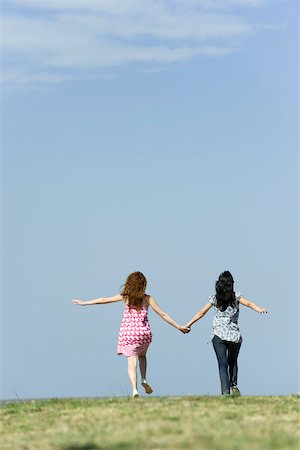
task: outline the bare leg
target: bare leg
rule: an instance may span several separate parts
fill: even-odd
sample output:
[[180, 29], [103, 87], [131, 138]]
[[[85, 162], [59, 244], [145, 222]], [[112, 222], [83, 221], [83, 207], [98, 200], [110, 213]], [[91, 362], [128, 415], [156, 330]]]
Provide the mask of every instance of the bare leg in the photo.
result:
[[137, 357], [135, 356], [129, 356], [128, 358], [127, 356], [128, 366], [128, 375], [132, 386], [133, 392], [133, 397], [138, 397], [137, 388]]
[[146, 379], [147, 362], [146, 355], [139, 355], [139, 364], [141, 376], [142, 380]]
[[142, 386], [144, 387], [145, 391], [147, 394], [151, 394], [153, 391], [151, 387], [148, 383], [146, 379], [147, 362], [146, 355], [146, 354], [142, 355], [139, 355], [139, 362], [140, 370], [142, 381]]

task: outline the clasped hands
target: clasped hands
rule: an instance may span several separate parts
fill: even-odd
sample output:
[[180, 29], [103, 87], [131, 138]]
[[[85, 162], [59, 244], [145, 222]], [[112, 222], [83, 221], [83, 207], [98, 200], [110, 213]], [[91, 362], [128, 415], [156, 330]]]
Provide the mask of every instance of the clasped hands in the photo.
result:
[[184, 334], [186, 334], [190, 332], [191, 330], [191, 328], [187, 326], [179, 326], [178, 330], [179, 328], [179, 332], [180, 331]]

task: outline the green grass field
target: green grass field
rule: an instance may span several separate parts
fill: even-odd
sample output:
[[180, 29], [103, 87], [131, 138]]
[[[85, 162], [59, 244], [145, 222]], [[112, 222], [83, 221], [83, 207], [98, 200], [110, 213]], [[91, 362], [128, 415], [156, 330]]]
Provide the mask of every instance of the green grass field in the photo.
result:
[[178, 449], [232, 449], [300, 449], [299, 422], [299, 395], [286, 397], [243, 397], [237, 398], [205, 397], [163, 397], [141, 398], [134, 400], [127, 398], [81, 399], [57, 399], [6, 403], [1, 409], [1, 450], [45, 450], [50, 449], [69, 450], [78, 449], [93, 450]]

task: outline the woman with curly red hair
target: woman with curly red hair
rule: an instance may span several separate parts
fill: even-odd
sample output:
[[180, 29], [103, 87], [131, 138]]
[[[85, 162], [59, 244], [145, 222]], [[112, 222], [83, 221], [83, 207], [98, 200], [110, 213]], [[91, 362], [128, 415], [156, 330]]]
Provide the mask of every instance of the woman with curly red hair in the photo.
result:
[[138, 398], [137, 381], [137, 360], [139, 361], [139, 365], [141, 376], [141, 383], [147, 394], [151, 394], [153, 391], [146, 378], [147, 361], [146, 356], [147, 351], [152, 339], [152, 335], [148, 319], [148, 310], [149, 306], [163, 319], [168, 323], [179, 330], [183, 333], [188, 333], [189, 329], [178, 324], [166, 313], [162, 311], [157, 303], [152, 296], [146, 294], [147, 281], [144, 275], [140, 272], [133, 272], [127, 278], [121, 293], [112, 297], [100, 298], [89, 301], [73, 300], [73, 303], [83, 306], [124, 301], [125, 305], [123, 316], [118, 338], [118, 344], [117, 351], [119, 355], [126, 355], [128, 362], [128, 373], [133, 391], [133, 398]]

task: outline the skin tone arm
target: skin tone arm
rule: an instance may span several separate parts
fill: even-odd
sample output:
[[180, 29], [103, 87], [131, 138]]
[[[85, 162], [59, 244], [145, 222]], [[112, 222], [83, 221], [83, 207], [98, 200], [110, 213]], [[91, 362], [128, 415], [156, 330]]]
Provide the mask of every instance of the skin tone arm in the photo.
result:
[[150, 296], [149, 299], [149, 304], [154, 311], [164, 320], [171, 325], [185, 334], [189, 332], [190, 330], [186, 327], [181, 326], [174, 321], [168, 314], [161, 310], [161, 309], [153, 297]]
[[258, 306], [253, 302], [245, 298], [241, 297], [239, 301], [240, 301], [240, 303], [247, 307], [249, 307], [256, 312], [260, 313], [261, 314], [266, 314], [267, 312], [267, 310]]
[[98, 298], [94, 300], [87, 301], [83, 301], [79, 299], [75, 299], [74, 298], [73, 303], [81, 306], [85, 306], [101, 304], [113, 303], [116, 302], [123, 301], [123, 296], [120, 294], [110, 297], [100, 298]]
[[[210, 303], [208, 303], [184, 326], [187, 328], [191, 327], [194, 323], [203, 317], [209, 310], [212, 306]], [[267, 313], [267, 310], [256, 305], [255, 303], [248, 300], [242, 297], [240, 299], [240, 303], [244, 305], [245, 306], [249, 307], [255, 311], [261, 314], [263, 314]]]
[[193, 324], [203, 317], [205, 316], [205, 315], [209, 310], [212, 306], [210, 303], [207, 303], [190, 321], [185, 325], [186, 328], [190, 328]]

